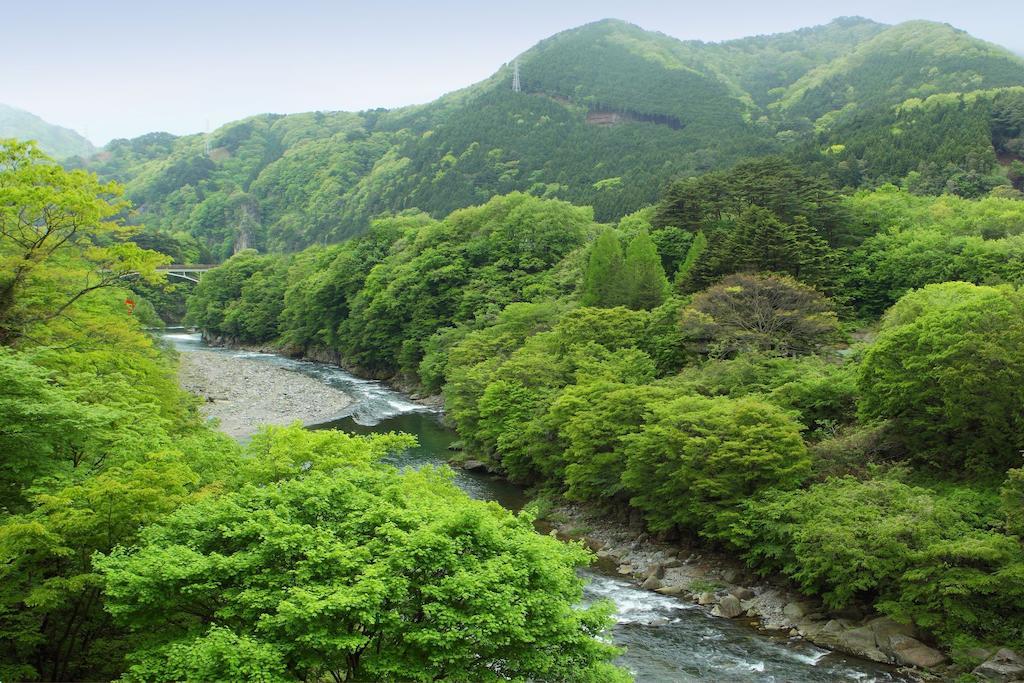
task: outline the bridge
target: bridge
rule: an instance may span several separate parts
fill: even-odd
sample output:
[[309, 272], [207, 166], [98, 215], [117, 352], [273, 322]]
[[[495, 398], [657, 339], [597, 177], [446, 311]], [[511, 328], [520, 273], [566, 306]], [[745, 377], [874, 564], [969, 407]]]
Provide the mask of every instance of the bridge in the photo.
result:
[[157, 267], [157, 271], [166, 273], [170, 277], [177, 277], [197, 284], [202, 274], [216, 267], [216, 265], [206, 264], [171, 264]]

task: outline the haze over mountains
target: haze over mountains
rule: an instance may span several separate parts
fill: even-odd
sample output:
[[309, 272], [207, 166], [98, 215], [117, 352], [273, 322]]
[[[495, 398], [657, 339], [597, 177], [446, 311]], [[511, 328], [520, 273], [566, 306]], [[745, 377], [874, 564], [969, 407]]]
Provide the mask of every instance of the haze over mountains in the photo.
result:
[[617, 20], [605, 20], [562, 32], [541, 42], [518, 57], [522, 91], [513, 92], [513, 65], [505, 64], [488, 79], [424, 105], [400, 109], [257, 116], [223, 126], [208, 136], [155, 133], [131, 140], [116, 140], [82, 163], [105, 177], [126, 182], [129, 196], [140, 208], [138, 219], [152, 228], [194, 236], [216, 258], [226, 257], [239, 244], [292, 249], [358, 234], [380, 213], [417, 208], [436, 216], [515, 190], [593, 206], [598, 220], [612, 220], [652, 202], [669, 179], [726, 167], [743, 157], [778, 154], [792, 157], [850, 187], [899, 180], [926, 162], [943, 169], [986, 172], [1014, 155], [997, 147], [990, 123], [993, 107], [1006, 106], [1004, 88], [1024, 86], [1024, 59], [944, 24], [916, 21], [889, 27], [863, 18], [840, 18], [826, 25], [786, 33], [715, 43], [679, 40]]
[[0, 138], [11, 137], [36, 140], [44, 151], [56, 158], [62, 158], [72, 156], [87, 156], [96, 153], [96, 148], [86, 138], [73, 130], [52, 124], [31, 113], [0, 103]]

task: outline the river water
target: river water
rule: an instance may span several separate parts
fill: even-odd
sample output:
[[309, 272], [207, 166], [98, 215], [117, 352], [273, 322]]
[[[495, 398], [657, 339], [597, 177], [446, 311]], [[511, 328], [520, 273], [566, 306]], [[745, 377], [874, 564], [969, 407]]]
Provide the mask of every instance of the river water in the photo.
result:
[[[679, 599], [640, 589], [634, 581], [591, 568], [580, 571], [587, 581], [583, 600], [610, 599], [616, 606], [616, 623], [611, 632], [615, 642], [628, 649], [619, 662], [634, 674], [638, 683], [705, 681], [770, 683], [856, 681], [864, 683], [910, 680], [886, 666], [825, 650], [803, 640], [759, 632], [739, 622], [710, 616], [705, 609]], [[357, 434], [398, 431], [416, 435], [420, 446], [390, 460], [399, 467], [410, 467], [445, 463], [451, 454], [447, 447], [458, 437], [441, 423], [439, 412], [414, 402], [377, 381], [358, 378], [333, 365], [291, 359], [271, 354], [206, 347], [198, 334], [170, 331], [163, 336], [181, 352], [212, 350], [234, 357], [257, 360], [307, 375], [347, 393], [354, 401], [338, 419], [315, 428], [334, 428]], [[473, 498], [494, 500], [515, 511], [527, 501], [521, 490], [499, 478], [457, 470], [454, 481]]]

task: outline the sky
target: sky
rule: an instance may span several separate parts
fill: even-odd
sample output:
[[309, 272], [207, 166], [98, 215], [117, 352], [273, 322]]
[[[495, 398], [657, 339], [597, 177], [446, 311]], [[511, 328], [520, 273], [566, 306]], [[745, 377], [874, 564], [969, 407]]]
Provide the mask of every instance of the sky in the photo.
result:
[[1024, 0], [846, 0], [710, 1], [672, 0], [524, 0], [502, 3], [456, 0], [335, 0], [216, 0], [138, 1], [113, 0], [28, 2], [0, 0], [4, 18], [4, 59], [0, 71], [0, 101], [81, 133], [97, 144], [159, 130], [179, 134], [200, 132], [259, 112], [288, 113], [317, 110], [357, 110], [422, 103], [485, 78], [544, 37], [592, 21], [613, 16], [682, 39], [713, 41], [784, 31], [825, 23], [838, 16], [860, 15], [888, 24], [920, 18], [949, 23], [974, 35], [1024, 53]]

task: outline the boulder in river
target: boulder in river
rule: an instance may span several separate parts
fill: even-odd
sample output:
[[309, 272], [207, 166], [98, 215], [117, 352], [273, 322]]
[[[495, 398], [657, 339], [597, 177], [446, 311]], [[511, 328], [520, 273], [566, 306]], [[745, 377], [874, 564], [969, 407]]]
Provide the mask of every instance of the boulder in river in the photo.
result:
[[730, 592], [733, 596], [742, 601], [750, 600], [755, 597], [755, 593], [751, 589], [744, 587], [735, 587]]
[[734, 595], [726, 595], [711, 612], [716, 616], [721, 616], [727, 618], [735, 618], [741, 616], [743, 612], [740, 602]]
[[463, 470], [473, 472], [482, 472], [487, 470], [486, 464], [481, 461], [473, 459], [464, 460], [461, 465]]
[[809, 611], [806, 605], [801, 602], [788, 602], [783, 609], [784, 616], [793, 623], [799, 622]]
[[886, 659], [885, 655], [877, 648], [875, 633], [869, 625], [840, 630], [832, 635], [836, 646], [844, 651], [877, 661]]
[[1002, 648], [972, 671], [975, 676], [990, 681], [995, 681], [1001, 683], [1024, 680], [1024, 660], [1011, 649]]
[[937, 650], [928, 646], [912, 637], [903, 635], [894, 635], [890, 640], [890, 649], [897, 662], [903, 665], [924, 668], [936, 667], [946, 661], [946, 656]]
[[656, 590], [662, 587], [662, 581], [656, 577], [652, 575], [647, 578], [643, 583], [641, 587], [648, 590]]

